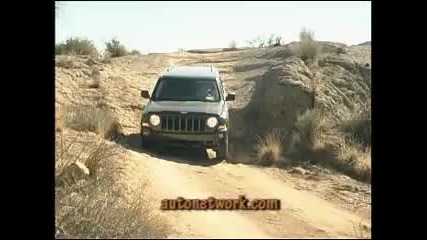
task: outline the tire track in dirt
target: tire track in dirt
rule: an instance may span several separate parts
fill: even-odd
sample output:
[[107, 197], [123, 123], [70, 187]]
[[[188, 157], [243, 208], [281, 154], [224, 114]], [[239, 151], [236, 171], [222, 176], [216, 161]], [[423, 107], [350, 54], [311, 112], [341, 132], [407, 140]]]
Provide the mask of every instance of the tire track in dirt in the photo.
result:
[[[153, 209], [167, 219], [174, 228], [176, 237], [247, 237], [254, 238], [277, 237], [354, 237], [353, 222], [356, 226], [362, 219], [347, 211], [310, 193], [295, 189], [291, 183], [282, 182], [254, 167], [237, 164], [222, 163], [211, 166], [198, 166], [194, 163], [186, 165], [185, 160], [175, 157], [152, 157], [148, 155], [132, 152], [134, 161], [138, 161], [148, 174], [151, 184], [148, 191]], [[246, 195], [249, 199], [258, 198], [280, 198], [282, 209], [278, 211], [160, 211], [160, 203], [162, 199], [176, 199], [177, 197], [206, 199], [211, 196], [217, 198], [236, 198], [241, 194]], [[366, 219], [363, 224], [370, 227], [370, 223]]]

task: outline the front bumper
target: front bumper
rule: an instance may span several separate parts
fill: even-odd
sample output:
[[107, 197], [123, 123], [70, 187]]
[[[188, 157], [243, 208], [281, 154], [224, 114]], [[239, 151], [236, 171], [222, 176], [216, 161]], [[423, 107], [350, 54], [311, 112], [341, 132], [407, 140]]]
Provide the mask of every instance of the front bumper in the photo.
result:
[[152, 128], [143, 127], [141, 133], [141, 137], [151, 142], [159, 143], [159, 145], [163, 145], [182, 147], [200, 147], [213, 148], [218, 147], [222, 140], [225, 138], [226, 130], [215, 130], [214, 132], [196, 133], [174, 132], [167, 132], [151, 129]]

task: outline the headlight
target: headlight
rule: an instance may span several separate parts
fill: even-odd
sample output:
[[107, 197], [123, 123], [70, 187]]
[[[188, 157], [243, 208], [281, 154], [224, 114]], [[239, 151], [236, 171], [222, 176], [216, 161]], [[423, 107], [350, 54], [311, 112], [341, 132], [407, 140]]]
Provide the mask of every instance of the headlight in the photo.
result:
[[154, 126], [158, 126], [160, 123], [160, 117], [157, 115], [153, 114], [152, 116], [151, 114], [149, 121], [150, 119], [150, 123]]
[[208, 127], [213, 128], [218, 124], [218, 121], [216, 117], [212, 117], [208, 118], [206, 123]]

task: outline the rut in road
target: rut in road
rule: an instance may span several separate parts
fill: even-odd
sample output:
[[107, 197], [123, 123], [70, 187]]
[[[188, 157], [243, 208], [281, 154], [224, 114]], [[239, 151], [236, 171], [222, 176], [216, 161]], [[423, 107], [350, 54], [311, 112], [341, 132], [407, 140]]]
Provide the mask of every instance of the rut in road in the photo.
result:
[[[132, 160], [137, 163], [142, 173], [146, 174], [150, 184], [146, 191], [153, 209], [165, 218], [173, 227], [174, 237], [246, 237], [255, 238], [278, 237], [355, 237], [354, 227], [361, 223], [370, 229], [370, 222], [337, 205], [320, 198], [308, 192], [297, 190], [290, 182], [284, 182], [260, 168], [239, 164], [232, 164], [224, 162], [214, 165], [209, 165], [209, 160], [204, 159], [203, 153], [186, 153], [189, 160], [185, 160], [186, 156], [180, 155], [176, 157], [166, 156], [157, 156], [136, 151], [131, 151]], [[164, 211], [160, 210], [161, 199], [174, 199], [181, 197], [188, 199], [206, 199], [211, 196], [220, 199], [230, 198], [235, 200], [240, 195], [245, 195], [249, 199], [260, 198], [281, 199], [281, 211], [251, 211], [237, 210], [233, 211], [219, 210]]]

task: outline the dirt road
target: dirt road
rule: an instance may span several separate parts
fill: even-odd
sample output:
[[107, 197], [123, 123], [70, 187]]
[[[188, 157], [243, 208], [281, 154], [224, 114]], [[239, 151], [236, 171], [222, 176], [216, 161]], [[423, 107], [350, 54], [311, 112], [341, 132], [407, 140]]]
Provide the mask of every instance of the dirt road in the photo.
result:
[[[203, 151], [197, 152], [185, 150], [168, 150], [166, 155], [157, 151], [150, 153], [143, 152], [137, 148], [137, 134], [133, 134], [133, 141], [129, 149], [130, 157], [129, 161], [133, 161], [137, 167], [134, 174], [144, 174], [149, 183], [146, 194], [154, 211], [162, 216], [172, 227], [170, 237], [177, 238], [213, 238], [217, 237], [226, 238], [236, 238], [240, 237], [255, 238], [310, 237], [369, 237], [371, 226], [369, 212], [365, 211], [356, 211], [353, 205], [337, 199], [333, 200], [327, 200], [328, 191], [324, 189], [333, 186], [326, 180], [320, 181], [311, 181], [301, 177], [293, 176], [285, 170], [262, 168], [241, 164], [235, 164], [224, 162], [216, 163]], [[212, 197], [219, 199], [236, 199], [240, 195], [244, 195], [249, 199], [279, 199], [281, 203], [281, 210], [161, 210], [161, 200], [166, 199], [176, 199], [180, 197], [187, 199], [205, 199]], [[301, 189], [301, 182], [312, 184], [305, 189]], [[361, 190], [357, 194], [362, 194]]]

